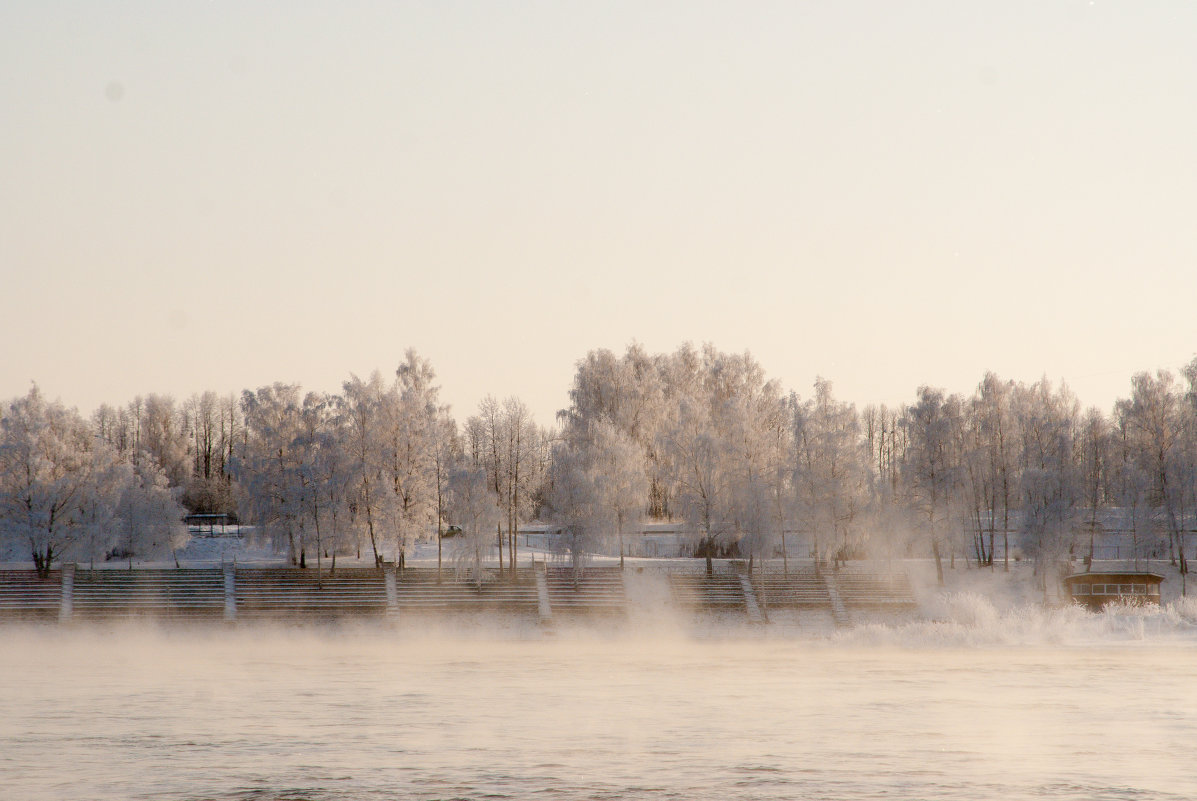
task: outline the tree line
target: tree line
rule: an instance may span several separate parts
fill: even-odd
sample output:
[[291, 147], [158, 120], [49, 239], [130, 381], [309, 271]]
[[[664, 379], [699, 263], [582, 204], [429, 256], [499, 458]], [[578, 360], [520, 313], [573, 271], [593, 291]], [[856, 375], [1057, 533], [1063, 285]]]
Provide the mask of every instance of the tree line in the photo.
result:
[[204, 392], [181, 403], [166, 395], [139, 397], [119, 408], [103, 405], [88, 418], [32, 391], [5, 404], [0, 419], [0, 543], [9, 554], [26, 554], [44, 574], [56, 559], [161, 559], [186, 541], [185, 512], [234, 515], [301, 567], [347, 555], [403, 565], [416, 541], [435, 539], [440, 556], [462, 569], [494, 562], [511, 571], [519, 561], [518, 526], [533, 519], [554, 524], [576, 564], [603, 547], [625, 554], [627, 538], [647, 520], [684, 521], [699, 556], [737, 555], [750, 561], [779, 556], [788, 571], [787, 537], [808, 536], [816, 559], [914, 555], [933, 556], [941, 581], [945, 562], [1007, 568], [1015, 546], [1033, 559], [1040, 575], [1066, 555], [1091, 559], [1101, 510], [1117, 506], [1144, 538], [1158, 537], [1182, 574], [1187, 573], [1186, 540], [1197, 505], [1197, 360], [1173, 372], [1138, 373], [1128, 395], [1107, 412], [1083, 407], [1067, 387], [1043, 379], [1027, 385], [987, 373], [970, 396], [920, 386], [913, 401], [896, 408], [856, 405], [836, 399], [831, 383], [819, 378], [808, 397], [782, 388], [749, 353], [724, 353], [710, 345], [654, 354], [633, 343], [622, 355], [595, 349], [578, 362], [567, 407], [550, 426], [539, 425], [519, 398], [487, 399], [462, 423], [441, 403], [433, 365], [410, 349], [392, 376], [349, 377], [338, 393], [305, 392], [296, 384], [276, 383], [229, 397]]

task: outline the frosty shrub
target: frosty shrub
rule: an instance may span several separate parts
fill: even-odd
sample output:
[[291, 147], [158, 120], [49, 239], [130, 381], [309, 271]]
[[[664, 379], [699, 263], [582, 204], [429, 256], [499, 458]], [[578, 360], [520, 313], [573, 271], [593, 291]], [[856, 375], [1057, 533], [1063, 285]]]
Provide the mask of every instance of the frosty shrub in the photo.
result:
[[1106, 603], [1102, 610], [1102, 614], [1109, 616], [1123, 616], [1144, 617], [1157, 616], [1161, 614], [1163, 608], [1153, 603], [1146, 603], [1136, 597], [1117, 597]]
[[933, 603], [933, 613], [934, 617], [960, 625], [981, 628], [989, 628], [998, 626], [1000, 614], [987, 598], [975, 593], [962, 592], [960, 593], [948, 593], [938, 596]]
[[1178, 598], [1169, 605], [1169, 608], [1174, 611], [1178, 618], [1182, 621], [1189, 624], [1197, 624], [1197, 598], [1185, 596]]

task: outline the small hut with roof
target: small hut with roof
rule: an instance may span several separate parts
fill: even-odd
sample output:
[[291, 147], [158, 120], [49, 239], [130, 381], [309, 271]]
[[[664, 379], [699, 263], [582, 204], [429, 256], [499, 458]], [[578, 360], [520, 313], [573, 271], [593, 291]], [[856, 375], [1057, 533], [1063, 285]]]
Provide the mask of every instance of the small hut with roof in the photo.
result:
[[1072, 601], [1096, 611], [1113, 601], [1129, 602], [1160, 605], [1160, 585], [1165, 577], [1155, 573], [1138, 571], [1095, 571], [1071, 575], [1063, 579], [1065, 586]]

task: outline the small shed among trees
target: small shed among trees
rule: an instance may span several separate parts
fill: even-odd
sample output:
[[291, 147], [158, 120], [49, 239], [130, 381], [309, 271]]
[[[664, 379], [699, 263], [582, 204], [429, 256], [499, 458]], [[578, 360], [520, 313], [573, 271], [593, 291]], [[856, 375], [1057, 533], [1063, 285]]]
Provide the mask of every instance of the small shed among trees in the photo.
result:
[[[199, 513], [185, 515], [183, 520], [192, 535], [212, 537], [226, 535], [228, 527], [235, 524], [236, 520], [235, 516], [225, 513], [216, 513], [208, 514]], [[217, 534], [217, 526], [221, 531]]]
[[1067, 576], [1063, 581], [1072, 600], [1092, 610], [1099, 610], [1108, 603], [1115, 600], [1143, 603], [1160, 604], [1160, 585], [1165, 578], [1161, 575], [1149, 572], [1127, 571], [1108, 571], [1104, 572], [1088, 572]]

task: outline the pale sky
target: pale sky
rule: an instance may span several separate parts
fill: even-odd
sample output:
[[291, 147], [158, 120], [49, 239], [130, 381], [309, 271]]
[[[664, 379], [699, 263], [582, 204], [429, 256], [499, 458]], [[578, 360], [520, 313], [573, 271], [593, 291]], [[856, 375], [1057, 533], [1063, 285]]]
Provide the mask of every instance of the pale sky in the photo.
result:
[[752, 354], [787, 387], [807, 396], [817, 375], [833, 380], [837, 397], [859, 404], [911, 402], [920, 383], [969, 394], [988, 369], [1015, 380], [1065, 379], [1084, 404], [1108, 409], [1138, 370], [1176, 369], [1197, 354], [1197, 5], [1189, 2], [661, 2], [99, 3], [4, 2], [0, 17], [0, 399], [26, 393], [31, 383], [85, 412], [147, 393], [235, 392], [280, 380], [332, 392], [352, 373], [392, 372], [409, 345], [431, 360], [459, 420], [473, 413], [484, 394], [521, 396], [544, 425], [565, 404], [576, 361], [596, 347], [621, 351], [634, 339], [656, 353], [689, 341]]

